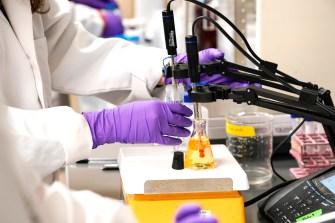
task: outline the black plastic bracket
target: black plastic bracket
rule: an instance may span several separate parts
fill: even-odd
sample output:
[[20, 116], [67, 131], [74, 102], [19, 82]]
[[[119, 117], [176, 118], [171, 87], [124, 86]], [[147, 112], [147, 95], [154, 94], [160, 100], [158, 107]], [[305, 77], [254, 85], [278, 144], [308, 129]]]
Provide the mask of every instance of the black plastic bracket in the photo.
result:
[[314, 105], [316, 104], [319, 93], [318, 91], [312, 89], [304, 88], [303, 88], [300, 93], [299, 100], [299, 102], [305, 103], [309, 104]]
[[[275, 74], [277, 70], [278, 64], [272, 62], [266, 61], [261, 61], [261, 62], [260, 64], [272, 73]], [[264, 71], [263, 73], [265, 73]]]

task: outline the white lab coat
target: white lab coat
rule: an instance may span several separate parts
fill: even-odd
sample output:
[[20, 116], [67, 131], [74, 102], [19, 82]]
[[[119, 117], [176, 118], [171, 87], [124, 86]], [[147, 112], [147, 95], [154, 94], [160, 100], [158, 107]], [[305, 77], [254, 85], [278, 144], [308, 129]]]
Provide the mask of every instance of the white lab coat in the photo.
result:
[[9, 108], [9, 117], [14, 124], [9, 130], [14, 132], [23, 146], [18, 148], [20, 153], [42, 176], [46, 176], [56, 170], [63, 165], [88, 157], [92, 147], [92, 141], [88, 124], [82, 116], [67, 107], [62, 107], [47, 109], [51, 104], [51, 91], [79, 95], [95, 95], [115, 104], [131, 101], [151, 98], [155, 88], [161, 77], [162, 60], [165, 56], [165, 50], [140, 46], [118, 39], [99, 39], [85, 30], [80, 23], [74, 23], [70, 3], [66, 0], [47, 0], [45, 4], [51, 8], [47, 14], [31, 14], [30, 0], [1, 0], [9, 17], [10, 24], [0, 11], [0, 102], [8, 106], [30, 110], [23, 113], [19, 110]]
[[[17, 133], [8, 131], [8, 127], [16, 124], [10, 121], [11, 111], [0, 103], [0, 174], [1, 178], [0, 191], [0, 221], [6, 223], [114, 223], [132, 223], [137, 222], [129, 207], [125, 206], [119, 201], [102, 197], [89, 191], [71, 191], [66, 188], [60, 183], [54, 183], [51, 185], [45, 185], [38, 174], [22, 159], [14, 148], [20, 145], [21, 141], [17, 139]], [[22, 115], [30, 111], [20, 110]], [[28, 148], [35, 145], [27, 145]]]

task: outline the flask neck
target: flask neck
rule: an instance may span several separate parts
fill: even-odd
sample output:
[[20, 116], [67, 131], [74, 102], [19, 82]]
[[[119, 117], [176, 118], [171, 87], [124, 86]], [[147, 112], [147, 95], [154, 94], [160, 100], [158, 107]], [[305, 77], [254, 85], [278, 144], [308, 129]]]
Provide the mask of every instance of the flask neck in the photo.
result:
[[207, 137], [207, 120], [205, 119], [195, 119], [191, 122], [193, 122], [193, 131], [191, 137], [196, 136], [197, 136], [198, 138], [199, 134], [203, 137]]

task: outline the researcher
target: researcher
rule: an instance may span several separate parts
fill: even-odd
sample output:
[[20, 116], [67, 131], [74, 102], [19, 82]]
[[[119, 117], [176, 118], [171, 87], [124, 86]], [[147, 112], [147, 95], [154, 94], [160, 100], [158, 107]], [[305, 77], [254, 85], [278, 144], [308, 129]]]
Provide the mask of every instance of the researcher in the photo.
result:
[[[180, 137], [185, 137], [190, 133], [185, 127], [190, 126], [191, 122], [188, 118], [193, 112], [181, 104], [173, 104], [151, 99], [162, 98], [164, 87], [158, 88], [167, 81], [162, 74], [162, 62], [166, 55], [165, 49], [140, 46], [118, 38], [99, 38], [85, 30], [81, 23], [75, 22], [72, 9], [69, 0], [0, 0], [0, 53], [1, 57], [0, 70], [1, 85], [0, 90], [0, 102], [8, 107], [8, 117], [13, 125], [7, 130], [14, 132], [21, 145], [18, 150], [23, 159], [30, 163], [46, 181], [53, 182], [52, 173], [65, 165], [87, 158], [92, 150], [105, 143], [156, 143], [166, 145], [176, 145], [181, 143]], [[69, 107], [51, 107], [51, 96], [52, 90], [61, 93], [79, 95], [93, 95], [109, 102], [120, 106], [115, 109], [81, 114], [76, 113]], [[211, 60], [224, 57], [222, 51], [215, 49], [209, 49], [198, 53], [201, 61]], [[179, 59], [185, 59], [185, 54], [180, 54]]]
[[[0, 216], [1, 222], [12, 223], [113, 223], [136, 223], [137, 221], [131, 209], [119, 200], [103, 197], [90, 191], [76, 191], [70, 190], [60, 183], [56, 181], [50, 185], [43, 182], [39, 174], [24, 160], [20, 156], [15, 148], [23, 146], [21, 139], [17, 137], [16, 133], [8, 130], [13, 124], [9, 116], [11, 116], [11, 110], [6, 106], [0, 103], [0, 174], [1, 178], [0, 191]], [[204, 218], [199, 216], [199, 212], [202, 208], [197, 204], [187, 203], [176, 209], [174, 223], [218, 223], [215, 217]], [[26, 144], [26, 148], [31, 149], [39, 144]], [[11, 109], [21, 110], [21, 115], [30, 112], [27, 110], [12, 108]]]

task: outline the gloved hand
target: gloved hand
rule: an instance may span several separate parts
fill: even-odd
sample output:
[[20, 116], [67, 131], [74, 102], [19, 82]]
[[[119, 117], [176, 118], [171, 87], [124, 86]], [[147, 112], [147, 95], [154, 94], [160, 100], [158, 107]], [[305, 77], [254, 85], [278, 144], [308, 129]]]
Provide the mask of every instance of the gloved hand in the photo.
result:
[[107, 37], [111, 37], [125, 33], [124, 32], [124, 27], [122, 22], [122, 18], [120, 14], [117, 10], [109, 11], [111, 10], [101, 10], [101, 15], [105, 23], [104, 31], [103, 32], [102, 37], [109, 38]]
[[174, 223], [218, 223], [218, 220], [214, 217], [209, 217], [199, 216], [199, 212], [201, 209], [201, 207], [199, 205], [195, 204], [187, 204], [182, 206], [177, 210], [177, 212], [175, 218]]
[[108, 143], [114, 143], [116, 142], [132, 144], [137, 143], [155, 143], [167, 145], [179, 145], [182, 141], [179, 139], [173, 137], [186, 137], [190, 135], [190, 132], [183, 127], [189, 127], [192, 123], [190, 119], [186, 118], [192, 116], [192, 110], [182, 104], [174, 103], [168, 103], [157, 100], [152, 100], [150, 101], [141, 101], [125, 104], [113, 109], [106, 109], [100, 112], [84, 112], [83, 114], [90, 127], [93, 141], [93, 148]]
[[73, 2], [86, 5], [97, 9], [105, 9], [110, 10], [117, 9], [118, 7], [118, 5], [116, 1], [114, 0], [72, 0]]
[[[242, 80], [235, 78], [227, 77], [220, 74], [214, 74], [211, 76], [209, 76], [205, 74], [200, 74], [200, 82], [206, 82], [212, 84], [229, 85], [232, 89], [236, 88], [247, 87], [250, 85], [248, 81]], [[209, 48], [198, 52], [200, 53], [199, 54], [199, 63], [201, 64], [210, 63], [214, 61], [216, 59], [223, 59], [224, 57], [224, 52], [218, 49], [213, 48]], [[175, 62], [182, 63], [186, 63], [187, 61], [187, 54], [185, 53], [179, 53], [175, 58]], [[187, 85], [191, 85], [189, 77], [188, 78], [182, 79], [178, 80], [179, 84], [181, 82]], [[166, 78], [165, 80], [165, 84], [171, 84], [171, 78]]]
[[[202, 64], [209, 63], [213, 62], [216, 59], [223, 59], [224, 57], [224, 52], [221, 51], [221, 50], [213, 48], [209, 48], [201, 51], [199, 51], [199, 63]], [[185, 53], [179, 53], [175, 58], [175, 62], [184, 63], [188, 62], [187, 61], [187, 54]]]

